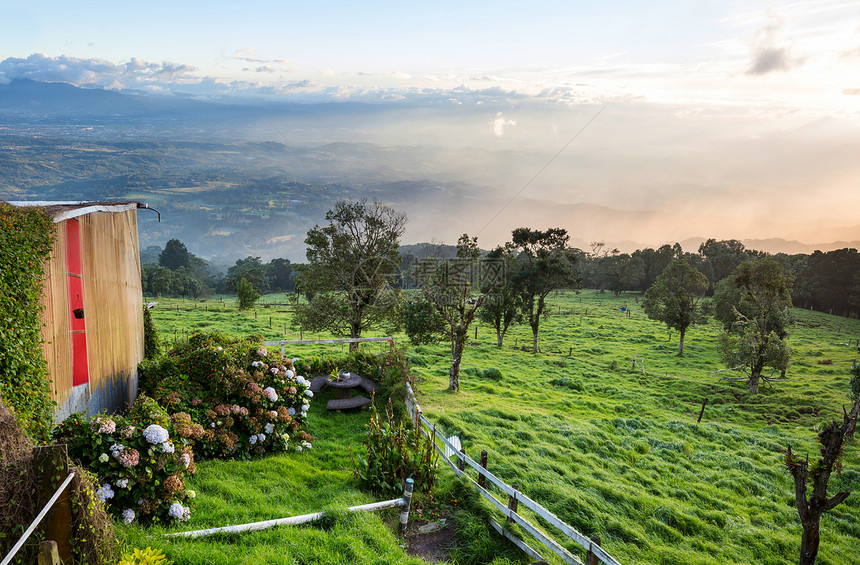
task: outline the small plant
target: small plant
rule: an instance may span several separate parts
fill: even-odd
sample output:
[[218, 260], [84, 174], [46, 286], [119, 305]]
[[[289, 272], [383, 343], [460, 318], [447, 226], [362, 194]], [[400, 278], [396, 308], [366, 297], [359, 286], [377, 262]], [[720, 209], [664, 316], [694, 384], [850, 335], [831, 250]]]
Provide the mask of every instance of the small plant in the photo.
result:
[[431, 440], [422, 434], [421, 430], [400, 418], [395, 417], [390, 399], [383, 419], [373, 403], [371, 413], [367, 436], [364, 443], [367, 449], [366, 459], [357, 455], [353, 462], [355, 466], [353, 473], [360, 486], [376, 494], [383, 495], [399, 495], [407, 478], [413, 478], [416, 491], [429, 492], [434, 484], [437, 465], [437, 457]]
[[482, 371], [482, 376], [485, 378], [498, 381], [502, 378], [501, 372], [496, 368], [489, 368]]
[[124, 553], [118, 565], [172, 565], [173, 561], [167, 559], [166, 555], [160, 550], [148, 547], [143, 550], [136, 548], [130, 553]]

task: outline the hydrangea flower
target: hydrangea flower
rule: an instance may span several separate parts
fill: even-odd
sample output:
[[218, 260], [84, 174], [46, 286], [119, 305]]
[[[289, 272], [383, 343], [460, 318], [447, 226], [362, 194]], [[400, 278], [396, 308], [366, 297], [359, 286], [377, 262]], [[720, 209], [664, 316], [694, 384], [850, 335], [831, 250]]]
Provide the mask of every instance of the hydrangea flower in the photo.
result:
[[307, 441], [303, 441], [301, 445], [306, 449], [310, 450], [311, 448], [312, 450], [312, 445], [311, 443]]
[[255, 368], [259, 368], [263, 366], [263, 363], [260, 361], [254, 361], [250, 364]]
[[274, 388], [272, 387], [266, 387], [263, 391], [264, 394], [270, 401], [275, 402], [278, 400], [278, 395]]
[[128, 524], [134, 521], [136, 515], [133, 509], [126, 509], [122, 511], [122, 518], [124, 523]]
[[262, 433], [261, 433], [257, 435], [258, 439], [258, 442], [262, 443], [263, 442], [266, 440], [266, 435]]
[[267, 423], [264, 427], [264, 431], [268, 434], [272, 434], [274, 431], [274, 425], [271, 423]]
[[116, 455], [116, 460], [125, 467], [128, 468], [138, 465], [139, 461], [139, 452], [135, 449], [126, 449]]
[[167, 453], [174, 453], [175, 449], [173, 444], [169, 441], [166, 441], [161, 444], [161, 448], [162, 452]]
[[95, 421], [99, 426], [98, 433], [111, 434], [116, 430], [116, 424], [113, 420], [108, 418], [102, 419], [101, 417], [97, 417]]
[[304, 395], [310, 398], [313, 397], [314, 393], [309, 389], [307, 389], [304, 391]]
[[273, 410], [271, 410], [267, 412], [268, 417], [271, 419], [277, 419], [278, 415], [277, 411]]
[[186, 496], [190, 499], [192, 499], [196, 497], [196, 491], [192, 490], [187, 490], [186, 492]]
[[296, 387], [292, 386], [288, 388], [288, 394], [293, 395], [294, 395], [298, 392], [297, 391]]
[[272, 367], [271, 369], [270, 367], [270, 373], [274, 375], [278, 375], [277, 374], [279, 371], [280, 370], [276, 367]]
[[128, 485], [128, 479], [124, 478], [123, 478], [116, 480], [116, 486], [123, 489], [127, 487]]
[[143, 432], [144, 437], [150, 444], [158, 444], [166, 442], [169, 438], [169, 434], [167, 430], [158, 424], [150, 424]]
[[292, 358], [292, 360], [291, 361], [294, 366], [298, 363], [300, 359], [298, 358]]
[[107, 453], [103, 453], [99, 456], [98, 461], [102, 463], [106, 463], [109, 461], [109, 457]]
[[111, 454], [113, 457], [117, 457], [117, 455], [125, 449], [125, 446], [122, 444], [113, 444], [110, 448]]
[[109, 499], [114, 497], [115, 493], [111, 487], [110, 483], [106, 483], [96, 491], [96, 494], [101, 501], [104, 502]]
[[266, 357], [268, 354], [268, 353], [265, 347], [261, 347], [263, 348], [258, 349], [256, 353], [258, 355], [262, 357]]
[[291, 379], [295, 377], [295, 375], [294, 371], [290, 370], [287, 370], [286, 373], [287, 378], [289, 378]]
[[251, 435], [248, 440], [251, 445], [253, 445], [257, 443], [257, 436], [255, 435]]
[[217, 348], [216, 346], [216, 351], [222, 351], [223, 349], [223, 347], [219, 346]]
[[182, 453], [180, 456], [180, 461], [186, 469], [190, 466], [191, 460], [191, 456], [186, 452], [187, 453]]
[[190, 509], [181, 505], [180, 503], [175, 502], [170, 505], [168, 512], [169, 516], [173, 517], [180, 521], [187, 521], [190, 517]]
[[130, 425], [127, 425], [129, 426], [125, 426], [121, 431], [120, 434], [123, 438], [127, 438], [131, 437], [134, 433], [135, 431], [135, 427]]
[[296, 413], [295, 408], [291, 407], [288, 410], [288, 412], [291, 417], [294, 416], [295, 416]]

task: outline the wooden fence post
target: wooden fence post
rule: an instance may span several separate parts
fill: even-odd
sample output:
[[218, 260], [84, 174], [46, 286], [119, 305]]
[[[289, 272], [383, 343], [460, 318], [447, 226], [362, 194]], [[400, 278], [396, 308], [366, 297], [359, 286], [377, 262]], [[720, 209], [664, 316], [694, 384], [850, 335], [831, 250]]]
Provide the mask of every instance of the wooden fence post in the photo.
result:
[[[589, 547], [586, 557], [584, 565], [598, 565], [599, 561], [598, 557], [591, 550]], [[592, 544], [599, 546], [601, 545], [601, 537], [598, 535], [596, 535], [591, 538]]]
[[[465, 471], [465, 459], [463, 458], [458, 458], [458, 469], [461, 471]], [[465, 449], [461, 447], [460, 452], [465, 457], [466, 453]]]
[[[514, 481], [512, 487], [516, 492], [509, 497], [508, 508], [514, 513], [516, 513], [518, 508], [518, 500], [515, 493], [519, 491], [519, 483]], [[506, 520], [507, 525], [513, 522], [510, 516]]]
[[[37, 477], [37, 484], [39, 505], [42, 506], [47, 503], [63, 480], [69, 473], [67, 448], [65, 444], [38, 447], [34, 448], [34, 467]], [[42, 526], [46, 539], [55, 541], [59, 557], [64, 562], [71, 562], [71, 546], [70, 542], [72, 517], [70, 493], [71, 485], [62, 493], [44, 520]]]
[[57, 544], [54, 540], [45, 540], [40, 543], [38, 557], [38, 565], [60, 565], [61, 563], [59, 556]]
[[[483, 469], [487, 470], [488, 456], [488, 452], [482, 449], [480, 459], [480, 464]], [[478, 481], [479, 486], [486, 489], [486, 478], [484, 474], [479, 474]]]
[[703, 400], [702, 406], [697, 420], [697, 424], [701, 422], [702, 417], [709, 398], [707, 397]]

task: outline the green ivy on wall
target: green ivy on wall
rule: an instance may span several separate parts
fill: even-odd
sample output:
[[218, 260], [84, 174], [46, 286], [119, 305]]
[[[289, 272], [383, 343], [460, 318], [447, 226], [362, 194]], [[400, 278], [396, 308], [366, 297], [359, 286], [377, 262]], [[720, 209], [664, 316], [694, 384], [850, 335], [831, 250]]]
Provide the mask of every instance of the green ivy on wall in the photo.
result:
[[15, 414], [22, 429], [39, 444], [48, 440], [52, 425], [55, 402], [51, 400], [50, 384], [41, 346], [42, 341], [40, 313], [43, 307], [41, 301], [45, 262], [50, 256], [55, 235], [54, 223], [44, 210], [32, 207], [20, 208], [0, 202], [0, 395]]

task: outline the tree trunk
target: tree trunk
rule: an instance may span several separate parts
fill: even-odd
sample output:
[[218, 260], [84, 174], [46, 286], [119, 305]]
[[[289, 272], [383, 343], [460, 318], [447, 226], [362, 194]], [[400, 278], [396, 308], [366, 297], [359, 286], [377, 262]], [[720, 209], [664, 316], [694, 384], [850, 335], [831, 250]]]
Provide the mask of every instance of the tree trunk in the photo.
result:
[[815, 565], [817, 557], [820, 541], [820, 515], [813, 518], [810, 516], [808, 520], [802, 522], [803, 529], [800, 550], [800, 565]]
[[751, 374], [749, 381], [749, 392], [752, 394], [757, 394], [759, 391], [759, 387], [760, 383], [761, 375], [760, 371], [753, 370]]
[[504, 334], [499, 327], [496, 328], [497, 338], [497, 347], [502, 350], [503, 344]]
[[[352, 324], [350, 330], [350, 338], [360, 338], [361, 334], [361, 325], [356, 325]], [[357, 352], [359, 348], [359, 342], [349, 342], [349, 352], [352, 353]]]
[[679, 356], [683, 356], [684, 342], [686, 328], [680, 330], [679, 345], [678, 357]]
[[458, 331], [453, 342], [452, 364], [449, 373], [449, 390], [456, 392], [460, 391], [459, 376], [459, 371], [464, 349], [467, 339], [467, 334], [468, 328], [464, 328]]
[[533, 332], [533, 348], [532, 352], [537, 354], [538, 350], [538, 330], [539, 326], [534, 325], [532, 326]]

